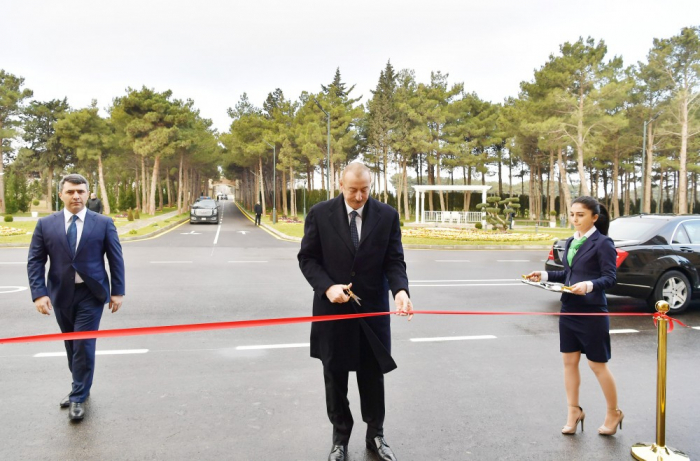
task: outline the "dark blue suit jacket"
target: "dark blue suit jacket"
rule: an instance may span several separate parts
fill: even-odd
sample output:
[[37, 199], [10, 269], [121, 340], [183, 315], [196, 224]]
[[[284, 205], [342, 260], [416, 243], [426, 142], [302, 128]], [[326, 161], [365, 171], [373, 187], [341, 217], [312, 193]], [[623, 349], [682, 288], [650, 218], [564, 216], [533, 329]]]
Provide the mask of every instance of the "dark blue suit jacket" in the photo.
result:
[[[75, 273], [78, 273], [96, 298], [103, 303], [107, 303], [111, 295], [125, 295], [125, 274], [122, 250], [115, 226], [111, 218], [87, 210], [80, 240], [75, 257], [72, 256], [67, 240], [63, 210], [38, 220], [29, 250], [27, 267], [32, 299], [48, 295], [53, 305], [59, 308], [72, 304], [75, 285]], [[111, 288], [105, 265], [105, 254], [109, 263], [111, 279]], [[50, 264], [47, 279], [45, 268], [48, 257]]]
[[593, 285], [593, 290], [585, 296], [563, 293], [561, 297], [563, 310], [581, 312], [598, 310], [608, 305], [604, 290], [611, 288], [616, 282], [616, 263], [617, 253], [612, 239], [601, 234], [597, 230], [581, 245], [569, 266], [567, 255], [573, 236], [566, 241], [563, 262], [564, 271], [548, 271], [548, 281], [557, 282], [570, 286], [579, 282], [591, 281]]
[[[353, 314], [359, 312], [390, 312], [388, 291], [397, 292], [404, 290], [408, 293], [408, 281], [403, 253], [399, 216], [395, 209], [370, 197], [363, 210], [360, 244], [356, 251], [351, 239], [347, 212], [342, 194], [336, 198], [315, 205], [307, 215], [298, 260], [303, 274], [315, 292], [313, 300], [313, 315]], [[311, 331], [311, 356], [321, 359], [325, 367], [336, 370], [357, 370], [362, 359], [360, 343], [362, 332], [369, 342], [383, 372], [387, 372], [397, 367], [390, 355], [391, 341], [389, 315], [358, 320], [345, 320], [313, 323]], [[324, 294], [331, 285], [353, 283], [352, 291], [362, 299], [360, 307], [352, 301], [344, 304], [332, 304]]]

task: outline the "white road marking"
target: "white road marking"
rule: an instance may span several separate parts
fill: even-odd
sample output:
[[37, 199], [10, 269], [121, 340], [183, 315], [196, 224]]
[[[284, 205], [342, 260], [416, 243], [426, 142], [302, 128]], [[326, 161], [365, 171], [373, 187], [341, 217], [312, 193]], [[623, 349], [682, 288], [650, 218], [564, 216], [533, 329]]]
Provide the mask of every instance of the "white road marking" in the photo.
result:
[[472, 287], [472, 286], [476, 287], [481, 286], [523, 286], [523, 283], [502, 283], [480, 284], [419, 284], [417, 285], [409, 283], [409, 287]]
[[199, 235], [202, 233], [195, 232], [194, 230], [192, 231], [184, 233], [181, 233], [181, 235]]
[[272, 349], [295, 348], [299, 348], [308, 347], [311, 345], [308, 343], [292, 343], [288, 344], [282, 344], [264, 345], [236, 346], [236, 350], [257, 350]]
[[[96, 355], [114, 355], [137, 354], [144, 354], [148, 352], [148, 349], [132, 349], [130, 350], [100, 350], [96, 351]], [[65, 357], [67, 352], [63, 351], [64, 352], [53, 352], [39, 353], [32, 356], [36, 358], [53, 357]]]
[[215, 245], [217, 244], [221, 229], [222, 226], [221, 221], [220, 222], [218, 225], [216, 234], [215, 239], [213, 243]]
[[0, 262], [0, 265], [25, 265], [28, 263], [25, 261], [22, 261], [18, 262]]
[[530, 262], [530, 260], [497, 260], [497, 262]]
[[466, 262], [470, 262], [470, 260], [435, 260], [435, 262], [447, 262], [451, 263]]
[[700, 330], [700, 326], [696, 327], [692, 327], [693, 329]]
[[248, 231], [237, 231], [235, 232], [240, 233], [244, 235], [248, 233]]
[[239, 260], [235, 261], [228, 261], [228, 263], [266, 263], [269, 261], [252, 261]]
[[155, 264], [190, 264], [194, 262], [192, 261], [150, 261], [150, 263]]
[[451, 341], [470, 340], [493, 339], [497, 339], [497, 337], [492, 335], [482, 335], [478, 336], [466, 336], [444, 337], [420, 338], [411, 338], [410, 341], [413, 342], [434, 342]]
[[633, 329], [614, 329], [609, 331], [610, 334], [618, 334], [633, 333], [637, 333], [640, 331]]
[[0, 286], [0, 294], [12, 293], [27, 290], [28, 287], [22, 286]]

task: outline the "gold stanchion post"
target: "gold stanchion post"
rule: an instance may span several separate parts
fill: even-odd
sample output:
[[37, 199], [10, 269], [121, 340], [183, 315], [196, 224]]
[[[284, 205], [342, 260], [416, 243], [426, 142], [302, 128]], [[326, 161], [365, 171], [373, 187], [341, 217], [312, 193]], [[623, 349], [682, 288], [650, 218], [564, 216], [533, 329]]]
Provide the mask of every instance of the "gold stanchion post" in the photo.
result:
[[[656, 443], [650, 444], [640, 443], [633, 445], [631, 451], [632, 455], [636, 460], [645, 461], [664, 461], [689, 460], [688, 456], [682, 452], [670, 447], [666, 446], [665, 433], [666, 395], [667, 369], [667, 336], [668, 320], [664, 318], [658, 318], [657, 323], [658, 332], [657, 369], [657, 401], [656, 424]], [[655, 306], [659, 313], [666, 314], [669, 309], [669, 304], [664, 301], [658, 301]]]

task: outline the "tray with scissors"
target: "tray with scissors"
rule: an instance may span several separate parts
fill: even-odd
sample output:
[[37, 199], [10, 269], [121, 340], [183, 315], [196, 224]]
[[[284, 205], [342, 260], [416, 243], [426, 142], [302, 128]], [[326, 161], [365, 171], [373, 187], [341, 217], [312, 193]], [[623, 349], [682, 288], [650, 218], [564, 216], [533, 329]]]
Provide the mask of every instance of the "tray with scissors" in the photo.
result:
[[528, 285], [533, 286], [544, 289], [548, 291], [556, 292], [561, 293], [568, 293], [573, 294], [571, 287], [559, 283], [549, 282], [536, 282], [530, 281], [524, 278], [521, 282]]

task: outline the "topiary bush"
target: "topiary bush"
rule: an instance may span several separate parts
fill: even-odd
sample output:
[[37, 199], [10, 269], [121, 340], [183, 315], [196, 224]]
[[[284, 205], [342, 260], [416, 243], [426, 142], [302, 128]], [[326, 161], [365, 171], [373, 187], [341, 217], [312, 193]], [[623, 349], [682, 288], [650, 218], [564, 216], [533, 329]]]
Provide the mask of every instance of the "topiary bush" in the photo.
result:
[[13, 216], [8, 214], [4, 216], [4, 222], [13, 222]]
[[481, 222], [476, 222], [474, 226], [476, 229], [480, 229], [479, 230], [483, 228], [483, 226]]
[[134, 210], [133, 217], [136, 219], [140, 219], [140, 214], [138, 208]]
[[35, 198], [32, 202], [32, 203], [34, 206], [38, 206], [40, 203], [40, 201], [36, 199]]
[[[505, 231], [508, 231], [511, 212], [514, 213], [520, 208], [519, 198], [515, 197], [508, 198], [504, 200], [497, 196], [487, 197], [487, 203], [482, 203], [477, 205], [477, 209], [486, 212], [486, 220], [494, 229], [499, 228]], [[503, 205], [503, 209], [499, 208]]]
[[134, 215], [130, 207], [127, 214], [127, 220], [130, 221], [134, 221]]

